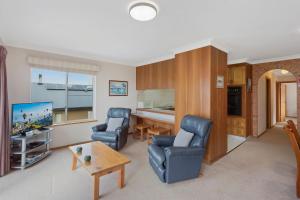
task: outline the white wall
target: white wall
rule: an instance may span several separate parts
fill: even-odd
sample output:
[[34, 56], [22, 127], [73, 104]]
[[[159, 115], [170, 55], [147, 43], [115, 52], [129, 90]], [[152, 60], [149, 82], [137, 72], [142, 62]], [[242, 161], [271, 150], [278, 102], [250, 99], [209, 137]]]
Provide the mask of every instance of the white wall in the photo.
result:
[[260, 134], [264, 132], [267, 128], [266, 119], [267, 119], [266, 106], [266, 100], [267, 102], [266, 95], [266, 80], [267, 78], [271, 80], [271, 121], [272, 125], [276, 124], [276, 86], [277, 78], [273, 75], [274, 74], [270, 71], [266, 73], [259, 79], [258, 84], [258, 134]]
[[[104, 122], [107, 110], [111, 107], [127, 107], [135, 110], [137, 104], [136, 79], [136, 72], [134, 67], [126, 66], [115, 64], [70, 57], [35, 51], [11, 47], [7, 47], [8, 54], [7, 57], [7, 67], [8, 89], [8, 95], [10, 104], [15, 103], [30, 102], [30, 90], [31, 84], [30, 80], [31, 74], [30, 66], [28, 65], [26, 60], [28, 56], [44, 56], [61, 59], [65, 59], [69, 61], [74, 61], [100, 65], [102, 69], [96, 75], [96, 87], [95, 108], [97, 123]], [[52, 147], [57, 147], [79, 142], [90, 140], [90, 127], [96, 124], [95, 122], [91, 123], [86, 123], [58, 126], [54, 127], [53, 140]], [[129, 87], [128, 92], [128, 96], [122, 97], [109, 97], [109, 80], [121, 80], [128, 81]]]
[[273, 74], [271, 75], [270, 73], [269, 77], [271, 80], [271, 105], [272, 103], [271, 108], [271, 116], [272, 120], [271, 118], [272, 125], [275, 125], [277, 123], [276, 116], [276, 111], [277, 107], [276, 102], [276, 85], [277, 79]]
[[286, 83], [286, 116], [291, 117], [297, 117], [297, 87], [296, 83]]
[[266, 129], [266, 116], [267, 118], [266, 109], [266, 74], [265, 74], [259, 79], [258, 84], [258, 134], [262, 134]]

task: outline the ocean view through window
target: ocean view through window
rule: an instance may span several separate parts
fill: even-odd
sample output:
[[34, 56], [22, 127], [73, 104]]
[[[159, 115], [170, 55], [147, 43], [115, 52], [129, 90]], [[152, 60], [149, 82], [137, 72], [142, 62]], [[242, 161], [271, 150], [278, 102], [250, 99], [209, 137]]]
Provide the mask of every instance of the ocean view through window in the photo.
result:
[[46, 69], [32, 68], [31, 77], [31, 102], [42, 102], [49, 101], [53, 102], [53, 116], [55, 124], [63, 123], [68, 121], [94, 119], [93, 110], [93, 94], [94, 76], [88, 74], [50, 70]]

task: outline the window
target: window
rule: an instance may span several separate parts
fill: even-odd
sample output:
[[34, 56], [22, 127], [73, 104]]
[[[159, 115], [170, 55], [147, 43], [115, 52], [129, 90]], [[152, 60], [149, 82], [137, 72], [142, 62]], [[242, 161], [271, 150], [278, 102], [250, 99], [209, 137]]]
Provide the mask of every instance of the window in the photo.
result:
[[31, 101], [34, 102], [52, 101], [53, 103], [54, 123], [58, 123], [75, 120], [86, 119], [93, 119], [93, 88], [94, 76], [86, 74], [69, 72], [64, 72], [45, 69], [41, 69], [33, 68], [31, 76]]

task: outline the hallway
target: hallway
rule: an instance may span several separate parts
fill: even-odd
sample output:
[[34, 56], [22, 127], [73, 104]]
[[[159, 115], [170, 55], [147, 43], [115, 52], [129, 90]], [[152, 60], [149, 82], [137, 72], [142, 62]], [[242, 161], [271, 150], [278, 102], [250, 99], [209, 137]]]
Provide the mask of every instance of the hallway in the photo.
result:
[[[295, 186], [296, 182], [296, 161], [287, 136], [283, 131], [280, 125], [266, 131], [266, 132], [258, 138], [248, 137], [246, 142], [234, 150], [222, 159], [207, 169], [205, 177], [209, 171], [210, 174], [212, 167], [217, 175], [224, 173], [224, 183], [226, 186], [228, 192], [234, 194], [233, 199], [243, 196], [241, 199], [296, 199], [296, 190]], [[220, 181], [220, 177], [218, 177], [218, 181]], [[240, 186], [244, 184], [244, 188]], [[240, 187], [238, 189], [234, 187]]]

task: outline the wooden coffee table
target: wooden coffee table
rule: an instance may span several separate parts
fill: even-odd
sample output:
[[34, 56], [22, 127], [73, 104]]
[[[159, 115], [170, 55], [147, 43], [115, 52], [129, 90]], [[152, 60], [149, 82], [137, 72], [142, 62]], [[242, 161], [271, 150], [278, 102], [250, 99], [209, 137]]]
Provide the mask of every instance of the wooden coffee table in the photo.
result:
[[[73, 155], [72, 170], [75, 170], [77, 167], [77, 161], [79, 161], [84, 168], [89, 172], [91, 176], [93, 176], [94, 187], [93, 192], [94, 190], [93, 199], [95, 200], [99, 199], [99, 195], [100, 177], [113, 172], [119, 171], [119, 179], [118, 183], [120, 188], [123, 188], [125, 185], [125, 165], [131, 162], [127, 157], [112, 149], [103, 143], [98, 141], [94, 142], [78, 145], [68, 147], [72, 152]], [[85, 162], [84, 159], [85, 155], [91, 155], [91, 162]], [[82, 152], [83, 153], [79, 154], [75, 151], [78, 146], [82, 147]]]

